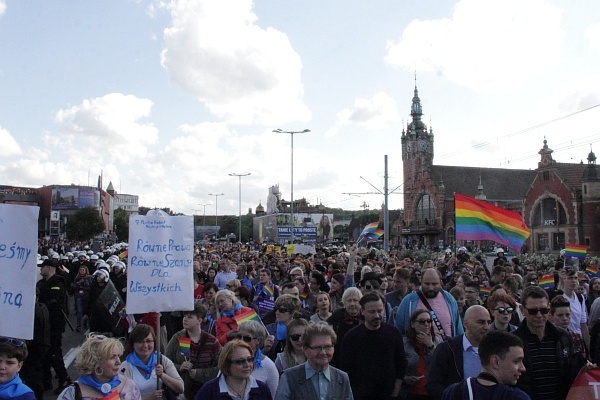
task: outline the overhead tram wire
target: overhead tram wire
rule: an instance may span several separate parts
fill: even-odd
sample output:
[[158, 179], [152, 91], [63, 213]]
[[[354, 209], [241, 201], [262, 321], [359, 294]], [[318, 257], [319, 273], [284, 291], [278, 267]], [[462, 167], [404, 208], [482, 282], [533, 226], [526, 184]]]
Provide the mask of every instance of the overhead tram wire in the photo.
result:
[[[578, 114], [586, 112], [595, 108], [600, 107], [600, 103], [586, 108], [566, 115], [544, 122], [540, 123], [530, 127], [513, 132], [502, 137], [503, 138], [509, 137], [513, 137], [550, 124], [569, 118]], [[448, 153], [442, 154], [436, 158], [442, 159], [452, 157], [452, 156], [464, 153], [466, 151], [463, 149]], [[475, 144], [476, 145], [471, 146], [471, 149], [477, 149], [492, 144], [493, 142], [488, 141]]]

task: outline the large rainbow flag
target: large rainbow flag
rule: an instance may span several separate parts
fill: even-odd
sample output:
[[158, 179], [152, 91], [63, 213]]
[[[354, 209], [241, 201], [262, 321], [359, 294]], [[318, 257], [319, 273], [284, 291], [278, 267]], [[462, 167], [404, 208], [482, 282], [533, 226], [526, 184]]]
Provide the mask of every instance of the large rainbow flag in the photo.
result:
[[568, 257], [574, 257], [579, 259], [582, 260], [586, 258], [587, 249], [587, 245], [567, 244], [565, 248], [565, 256]]
[[520, 214], [519, 214], [461, 194], [455, 194], [455, 213], [456, 235], [456, 240], [491, 240], [520, 252], [525, 240], [531, 235]]

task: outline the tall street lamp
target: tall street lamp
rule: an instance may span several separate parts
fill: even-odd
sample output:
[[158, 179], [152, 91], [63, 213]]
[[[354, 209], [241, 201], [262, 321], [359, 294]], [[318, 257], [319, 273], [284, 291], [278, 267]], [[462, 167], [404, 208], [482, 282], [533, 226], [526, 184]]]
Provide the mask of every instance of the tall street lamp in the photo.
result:
[[[218, 221], [218, 197], [224, 195], [223, 193], [217, 194], [215, 194], [209, 193], [209, 196], [215, 196], [215, 228], [217, 231]], [[220, 232], [216, 231], [216, 236], [218, 240], [219, 233]]]
[[203, 206], [203, 226], [206, 226], [206, 219], [205, 221], [206, 215], [206, 206], [211, 204], [209, 203], [205, 203], [207, 204], [199, 204], [197, 205]]
[[229, 176], [235, 176], [239, 178], [239, 233], [238, 240], [241, 244], [242, 233], [242, 229], [241, 210], [241, 179], [242, 177], [251, 175], [251, 173], [242, 174], [230, 173]]
[[290, 211], [291, 217], [291, 244], [294, 240], [294, 205], [293, 188], [294, 180], [293, 176], [294, 166], [294, 157], [293, 159], [294, 151], [294, 134], [301, 133], [307, 133], [311, 131], [309, 129], [305, 129], [302, 131], [284, 131], [280, 129], [277, 129], [272, 132], [291, 134], [291, 200], [290, 207], [291, 213]]

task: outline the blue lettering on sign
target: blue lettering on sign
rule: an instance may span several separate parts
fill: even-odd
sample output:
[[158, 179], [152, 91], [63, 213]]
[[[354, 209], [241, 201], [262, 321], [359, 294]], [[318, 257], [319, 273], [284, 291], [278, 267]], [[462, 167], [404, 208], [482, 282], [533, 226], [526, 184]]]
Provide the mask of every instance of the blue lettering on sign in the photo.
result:
[[177, 283], [172, 284], [161, 282], [155, 285], [149, 286], [145, 285], [138, 281], [131, 281], [129, 287], [129, 292], [135, 293], [140, 292], [147, 296], [151, 293], [163, 293], [178, 292], [182, 292], [181, 286]]
[[145, 259], [141, 257], [136, 256], [132, 256], [130, 262], [130, 266], [141, 267], [164, 268], [191, 268], [193, 265], [193, 260], [189, 259], [180, 259], [176, 258], [173, 254], [166, 254], [163, 259]]
[[22, 294], [20, 293], [15, 294], [12, 292], [8, 291], [4, 291], [3, 293], [2, 291], [2, 297], [0, 297], [2, 304], [6, 304], [19, 308], [22, 306]]
[[12, 245], [8, 245], [0, 242], [0, 259], [4, 258], [7, 259], [15, 259], [23, 261], [20, 269], [22, 270], [26, 264], [32, 252], [32, 250], [28, 248], [18, 245], [15, 241]]

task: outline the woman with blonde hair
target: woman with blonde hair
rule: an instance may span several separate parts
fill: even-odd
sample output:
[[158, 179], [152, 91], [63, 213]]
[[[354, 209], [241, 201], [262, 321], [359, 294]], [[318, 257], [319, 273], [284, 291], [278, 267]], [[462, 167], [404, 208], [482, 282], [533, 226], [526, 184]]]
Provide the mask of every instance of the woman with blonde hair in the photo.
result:
[[277, 368], [271, 359], [264, 354], [261, 349], [266, 338], [266, 332], [265, 328], [260, 322], [251, 320], [242, 322], [238, 328], [237, 339], [242, 340], [250, 345], [255, 356], [255, 364], [252, 376], [257, 380], [266, 383], [272, 393], [276, 392], [279, 381], [279, 374]]
[[228, 337], [229, 333], [237, 330], [238, 324], [235, 318], [242, 313], [248, 312], [253, 310], [247, 307], [243, 307], [240, 301], [236, 298], [235, 293], [228, 289], [224, 289], [217, 292], [214, 300], [218, 313], [218, 317], [215, 323], [216, 336], [220, 344], [224, 345], [232, 338]]
[[119, 374], [121, 367], [120, 358], [124, 350], [124, 346], [118, 339], [110, 338], [102, 335], [90, 334], [84, 343], [80, 347], [76, 358], [75, 365], [82, 375], [77, 380], [74, 384], [64, 389], [58, 397], [59, 400], [74, 400], [78, 398], [88, 400], [102, 398], [114, 394], [123, 399], [132, 400], [141, 400], [141, 394], [133, 380]]
[[286, 345], [283, 351], [277, 354], [275, 365], [279, 373], [282, 374], [285, 370], [294, 366], [302, 364], [306, 361], [306, 357], [301, 339], [304, 332], [309, 324], [306, 320], [301, 318], [299, 319], [295, 319], [290, 322], [287, 327]]

